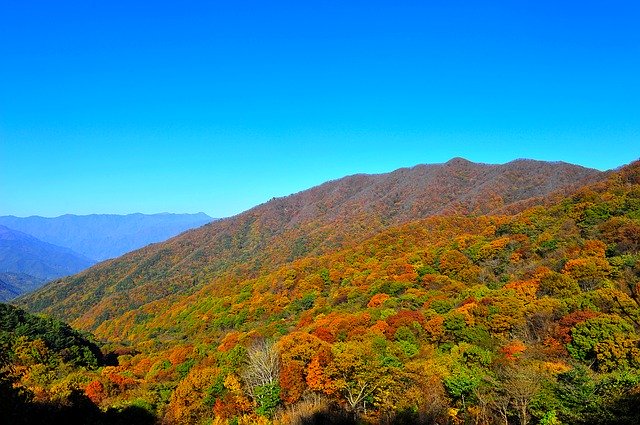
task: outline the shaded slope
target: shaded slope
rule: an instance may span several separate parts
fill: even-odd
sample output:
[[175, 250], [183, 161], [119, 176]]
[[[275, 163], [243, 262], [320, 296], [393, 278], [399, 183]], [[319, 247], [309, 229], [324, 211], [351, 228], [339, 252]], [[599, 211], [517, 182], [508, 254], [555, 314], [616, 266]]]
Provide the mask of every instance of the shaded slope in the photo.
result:
[[22, 273], [8, 272], [0, 273], [0, 302], [8, 301], [24, 293], [31, 292], [44, 284], [46, 280]]
[[97, 345], [79, 332], [73, 329], [67, 324], [51, 318], [43, 318], [30, 314], [19, 308], [6, 304], [0, 303], [0, 331], [2, 342], [10, 346], [15, 344], [15, 340], [22, 338], [31, 341], [39, 339], [63, 361], [84, 366], [97, 366], [102, 359], [102, 354]]
[[192, 228], [198, 227], [210, 222], [212, 218], [203, 213], [193, 214], [171, 214], [167, 213], [147, 215], [138, 213], [126, 215], [98, 214], [81, 216], [69, 214], [53, 218], [34, 216], [24, 218], [9, 216], [0, 217], [0, 224], [31, 235], [46, 242], [57, 245], [67, 247], [92, 259], [96, 262], [115, 257], [153, 243], [160, 242]]
[[44, 242], [24, 233], [0, 226], [0, 273], [4, 275], [1, 279], [10, 293], [18, 290], [20, 294], [26, 290], [33, 289], [33, 284], [43, 283], [48, 280], [76, 273], [91, 266], [93, 262], [89, 259], [69, 249]]
[[461, 159], [454, 159], [445, 164], [423, 165], [379, 175], [357, 175], [330, 182], [297, 194], [273, 200], [232, 218], [221, 220], [188, 232], [164, 243], [147, 247], [117, 259], [106, 262], [76, 276], [52, 283], [36, 293], [19, 301], [32, 311], [41, 311], [73, 321], [84, 315], [81, 327], [95, 328], [103, 321], [163, 297], [176, 296], [225, 276], [233, 280], [250, 278], [300, 257], [320, 254], [353, 245], [389, 226], [438, 214], [468, 213], [474, 214], [498, 211], [518, 202], [529, 201], [559, 190], [567, 190], [585, 182], [603, 178], [603, 173], [568, 164], [521, 160], [502, 165], [475, 164]]
[[88, 379], [97, 375], [103, 359], [101, 351], [89, 336], [76, 331], [64, 323], [53, 319], [35, 316], [15, 307], [0, 303], [0, 413], [0, 424], [20, 425], [59, 424], [71, 425], [100, 424], [141, 424], [149, 425], [157, 423], [154, 416], [138, 406], [131, 406], [103, 411], [94, 403], [95, 393], [86, 392]]

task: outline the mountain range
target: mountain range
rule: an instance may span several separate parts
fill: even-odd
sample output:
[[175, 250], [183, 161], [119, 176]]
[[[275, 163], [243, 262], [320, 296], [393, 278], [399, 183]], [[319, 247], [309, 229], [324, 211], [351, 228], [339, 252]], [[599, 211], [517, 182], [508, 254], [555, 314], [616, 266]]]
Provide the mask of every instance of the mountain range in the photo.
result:
[[36, 216], [25, 217], [5, 216], [0, 217], [0, 225], [22, 232], [48, 243], [68, 248], [89, 258], [95, 262], [117, 257], [125, 253], [142, 247], [151, 243], [163, 241], [184, 231], [211, 222], [212, 218], [203, 213], [191, 214], [172, 214], [168, 213], [152, 214], [143, 214], [137, 213], [125, 215], [104, 214], [78, 215], [68, 214], [52, 218]]
[[158, 299], [188, 293], [195, 288], [225, 279], [243, 279], [255, 277], [280, 265], [305, 256], [317, 255], [353, 245], [391, 226], [435, 215], [503, 213], [522, 209], [533, 204], [545, 202], [545, 196], [559, 195], [579, 186], [602, 179], [607, 173], [570, 164], [525, 160], [518, 160], [502, 165], [478, 164], [459, 158], [455, 158], [443, 164], [421, 165], [384, 174], [348, 176], [287, 197], [274, 199], [236, 216], [216, 221], [161, 244], [151, 245], [117, 259], [103, 263], [83, 273], [51, 284], [23, 301], [30, 309], [70, 320], [82, 328], [96, 329], [104, 319], [114, 317]]
[[[77, 411], [116, 412], [124, 406], [143, 410], [145, 420], [171, 424], [232, 423], [295, 424], [309, 423], [394, 424], [478, 423], [561, 424], [638, 424], [640, 389], [640, 161], [605, 173], [563, 163], [518, 160], [504, 165], [477, 164], [458, 158], [443, 164], [421, 165], [384, 174], [348, 176], [262, 205], [96, 265], [73, 276], [59, 279], [13, 302], [31, 312], [67, 321], [100, 341], [106, 363], [81, 370], [65, 363], [69, 376], [48, 370], [38, 357], [43, 343], [7, 329], [13, 370], [27, 370], [9, 389], [35, 392], [57, 413], [63, 399]], [[58, 391], [70, 387], [66, 400]]]
[[93, 261], [69, 249], [44, 242], [24, 233], [10, 229], [0, 224], [0, 300], [7, 300], [41, 286], [45, 281], [64, 276], [74, 274], [93, 265]]
[[188, 229], [209, 223], [212, 219], [205, 214], [165, 214], [150, 215], [141, 214], [119, 215], [92, 215], [86, 216], [66, 215], [54, 218], [47, 218], [35, 216], [23, 218], [11, 216], [0, 217], [0, 301], [9, 300], [39, 287], [49, 280], [77, 273], [104, 259], [118, 256], [154, 242], [163, 241]]

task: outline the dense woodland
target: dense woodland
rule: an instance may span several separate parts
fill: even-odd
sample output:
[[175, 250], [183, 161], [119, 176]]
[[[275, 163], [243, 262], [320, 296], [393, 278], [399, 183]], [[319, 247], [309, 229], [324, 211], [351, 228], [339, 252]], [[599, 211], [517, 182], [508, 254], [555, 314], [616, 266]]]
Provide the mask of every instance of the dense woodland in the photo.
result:
[[[202, 267], [202, 246], [193, 246], [189, 257], [174, 248], [189, 249], [189, 238], [110, 263], [88, 275], [73, 278], [21, 302], [25, 307], [65, 318], [94, 336], [77, 333], [56, 320], [29, 315], [13, 307], [2, 307], [0, 401], [10, 423], [28, 423], [43, 412], [66, 423], [266, 424], [348, 423], [497, 424], [640, 424], [640, 163], [634, 163], [600, 181], [511, 214], [501, 205], [502, 214], [481, 215], [482, 211], [457, 211], [383, 227], [373, 223], [351, 243], [337, 243], [339, 236], [348, 240], [350, 225], [336, 223], [334, 234], [322, 226], [308, 227], [329, 234], [335, 246], [310, 246], [318, 234], [265, 247], [249, 225], [239, 240], [228, 240], [229, 250], [272, 253], [277, 247], [288, 246], [301, 251], [276, 253], [268, 266], [261, 256], [228, 260], [231, 264]], [[181, 258], [163, 268], [154, 268], [159, 258], [141, 256], [151, 252], [165, 258]], [[93, 291], [73, 295], [83, 278]], [[110, 272], [119, 280], [109, 281]]]

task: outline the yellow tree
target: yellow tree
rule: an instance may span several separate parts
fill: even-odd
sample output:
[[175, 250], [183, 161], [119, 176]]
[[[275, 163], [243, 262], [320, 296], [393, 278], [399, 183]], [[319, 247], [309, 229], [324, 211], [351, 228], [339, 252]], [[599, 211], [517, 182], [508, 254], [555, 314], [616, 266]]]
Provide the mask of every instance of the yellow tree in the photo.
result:
[[355, 412], [367, 409], [367, 402], [374, 400], [377, 395], [393, 385], [393, 374], [391, 369], [396, 369], [384, 364], [380, 355], [374, 348], [370, 336], [366, 335], [359, 341], [354, 340], [335, 344], [333, 348], [333, 361], [327, 366], [326, 375], [332, 379], [336, 388], [343, 396], [351, 410]]

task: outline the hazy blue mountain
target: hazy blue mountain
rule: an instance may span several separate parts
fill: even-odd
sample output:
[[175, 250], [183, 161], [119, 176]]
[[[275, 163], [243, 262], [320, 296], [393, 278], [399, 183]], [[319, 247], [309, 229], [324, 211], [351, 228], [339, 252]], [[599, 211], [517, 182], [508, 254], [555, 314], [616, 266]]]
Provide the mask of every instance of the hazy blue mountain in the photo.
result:
[[107, 259], [117, 257], [127, 252], [140, 248], [149, 244], [166, 240], [187, 230], [201, 226], [214, 220], [204, 213], [192, 214], [173, 214], [165, 213], [149, 215], [137, 213], [126, 215], [96, 214], [90, 215], [65, 215], [53, 218], [34, 216], [23, 218], [12, 216], [6, 216], [0, 217], [0, 224], [28, 234], [49, 243], [69, 248], [97, 262]]
[[24, 273], [4, 272], [0, 274], [0, 302], [6, 302], [24, 293], [30, 292], [42, 286], [47, 281]]
[[34, 289], [49, 280], [76, 273], [92, 265], [94, 261], [68, 248], [58, 246], [45, 242], [25, 233], [0, 225], [0, 281], [0, 292], [3, 298], [12, 298], [20, 294]]

